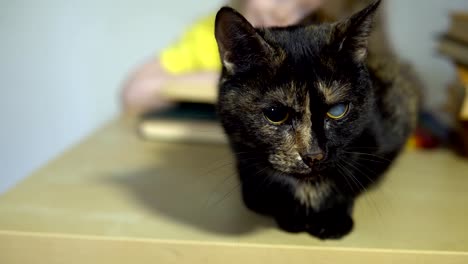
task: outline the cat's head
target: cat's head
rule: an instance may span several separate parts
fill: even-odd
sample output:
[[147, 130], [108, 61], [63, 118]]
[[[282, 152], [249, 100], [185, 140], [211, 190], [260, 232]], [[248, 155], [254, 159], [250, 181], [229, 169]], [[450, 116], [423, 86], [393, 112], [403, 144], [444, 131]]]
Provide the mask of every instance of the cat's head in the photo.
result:
[[235, 150], [255, 152], [255, 156], [280, 172], [301, 176], [313, 175], [343, 157], [343, 152], [369, 124], [370, 116], [374, 114], [374, 93], [365, 63], [368, 39], [374, 14], [381, 1], [377, 1], [345, 20], [336, 23], [280, 28], [256, 29], [241, 15], [231, 8], [223, 8], [217, 13], [215, 31], [223, 67], [222, 76], [220, 81], [219, 112], [223, 125]]

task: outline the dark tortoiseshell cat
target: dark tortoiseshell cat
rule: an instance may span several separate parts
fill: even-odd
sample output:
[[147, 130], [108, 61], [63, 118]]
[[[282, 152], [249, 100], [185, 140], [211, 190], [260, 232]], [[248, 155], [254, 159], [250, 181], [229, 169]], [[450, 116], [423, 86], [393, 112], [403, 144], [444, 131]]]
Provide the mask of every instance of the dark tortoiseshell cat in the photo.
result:
[[367, 48], [373, 17], [380, 2], [379, 0], [347, 19], [339, 22], [277, 28], [256, 29], [241, 15], [229, 7], [222, 8], [217, 14], [215, 33], [223, 63], [223, 69], [220, 81], [218, 112], [237, 159], [237, 166], [241, 182], [243, 198], [246, 206], [256, 212], [274, 217], [281, 229], [292, 232], [307, 232], [320, 238], [338, 238], [350, 232], [353, 226], [352, 209], [356, 196], [380, 177], [400, 151], [415, 125], [418, 108], [418, 91], [410, 80], [411, 75], [389, 59], [376, 58]]

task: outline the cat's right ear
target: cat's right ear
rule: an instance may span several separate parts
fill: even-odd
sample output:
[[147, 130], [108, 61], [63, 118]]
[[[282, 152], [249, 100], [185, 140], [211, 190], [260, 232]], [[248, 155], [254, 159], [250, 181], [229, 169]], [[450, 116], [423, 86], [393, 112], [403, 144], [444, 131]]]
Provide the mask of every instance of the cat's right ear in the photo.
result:
[[338, 51], [351, 52], [356, 62], [363, 62], [367, 55], [368, 43], [375, 15], [378, 8], [382, 0], [375, 0], [365, 8], [347, 19], [334, 24], [333, 33], [333, 40], [337, 46]]
[[218, 46], [221, 59], [223, 66], [230, 74], [247, 70], [253, 65], [257, 65], [263, 61], [266, 61], [268, 54], [272, 52], [272, 48], [270, 46], [256, 30], [243, 16], [233, 9], [228, 7], [223, 7], [218, 12], [216, 16], [215, 27], [215, 35]]

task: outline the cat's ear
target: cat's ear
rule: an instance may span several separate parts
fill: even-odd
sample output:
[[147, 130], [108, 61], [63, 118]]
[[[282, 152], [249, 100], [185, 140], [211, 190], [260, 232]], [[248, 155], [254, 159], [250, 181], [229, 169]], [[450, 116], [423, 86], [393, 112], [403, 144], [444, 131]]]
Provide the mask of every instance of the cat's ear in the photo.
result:
[[381, 0], [377, 0], [372, 3], [361, 11], [342, 21], [333, 24], [332, 41], [338, 50], [338, 52], [351, 52], [355, 61], [360, 62], [367, 57], [368, 41], [372, 28], [375, 15]]
[[223, 7], [218, 12], [216, 16], [215, 27], [215, 35], [222, 63], [228, 73], [232, 73], [248, 69], [252, 65], [265, 61], [272, 49], [270, 46], [256, 30], [243, 16], [233, 9], [228, 7]]

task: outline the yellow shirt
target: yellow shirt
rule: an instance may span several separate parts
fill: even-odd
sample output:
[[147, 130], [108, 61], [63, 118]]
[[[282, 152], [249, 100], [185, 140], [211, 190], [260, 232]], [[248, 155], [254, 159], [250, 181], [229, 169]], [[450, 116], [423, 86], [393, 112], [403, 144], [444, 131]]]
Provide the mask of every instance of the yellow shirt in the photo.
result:
[[214, 35], [214, 29], [215, 15], [210, 15], [199, 20], [185, 32], [179, 41], [173, 45], [165, 49], [161, 54], [161, 62], [164, 68], [169, 72], [175, 74], [179, 74], [190, 73], [200, 71], [217, 71], [221, 69], [221, 64], [219, 56], [217, 44]]

